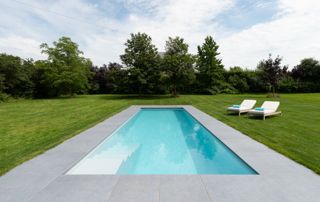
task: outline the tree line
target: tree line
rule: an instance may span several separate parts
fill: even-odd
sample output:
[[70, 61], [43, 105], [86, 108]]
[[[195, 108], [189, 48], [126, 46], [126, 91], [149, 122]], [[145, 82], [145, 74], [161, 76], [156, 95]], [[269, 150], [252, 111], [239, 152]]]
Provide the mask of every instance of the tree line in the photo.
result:
[[122, 64], [111, 62], [100, 67], [94, 66], [90, 60], [84, 57], [77, 44], [67, 37], [61, 37], [50, 46], [45, 43], [40, 46], [41, 52], [48, 57], [44, 60], [23, 59], [17, 56], [9, 55], [4, 53], [0, 54], [0, 99], [4, 99], [9, 96], [16, 97], [31, 97], [36, 98], [66, 96], [77, 94], [93, 94], [110, 93], [133, 94], [165, 94], [169, 93], [176, 96], [182, 93], [189, 94], [247, 93], [272, 92], [283, 92], [287, 93], [304, 92], [320, 92], [320, 62], [312, 58], [305, 58], [290, 71], [287, 66], [281, 64], [282, 58], [278, 56], [274, 58], [270, 55], [267, 59], [261, 60], [254, 70], [236, 67], [225, 68], [219, 56], [219, 46], [210, 35], [205, 38], [203, 44], [198, 46], [197, 54], [193, 55], [188, 52], [189, 45], [180, 37], [169, 37], [165, 44], [165, 52], [159, 52], [153, 43], [151, 37], [144, 33], [130, 34], [130, 38], [126, 41], [124, 53], [120, 57]]

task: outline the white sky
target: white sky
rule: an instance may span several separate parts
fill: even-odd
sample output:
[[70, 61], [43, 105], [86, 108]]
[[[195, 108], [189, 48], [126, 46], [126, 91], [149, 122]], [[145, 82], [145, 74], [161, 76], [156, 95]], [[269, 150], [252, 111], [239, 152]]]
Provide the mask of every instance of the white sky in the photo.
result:
[[151, 36], [159, 51], [163, 51], [165, 42], [169, 36], [182, 36], [190, 46], [189, 51], [196, 54], [196, 46], [202, 44], [205, 36], [212, 35], [220, 46], [221, 57], [226, 67], [235, 66], [240, 66], [253, 69], [260, 60], [268, 57], [269, 53], [282, 56], [284, 64], [288, 64], [292, 67], [305, 57], [313, 57], [320, 60], [320, 3], [315, 0], [272, 0], [268, 1], [238, 0], [117, 0], [110, 1], [90, 0], [48, 0], [44, 1], [30, 0], [14, 0], [8, 1], [0, 0], [0, 52], [17, 55], [26, 58], [30, 57], [38, 59], [45, 57], [40, 53], [39, 45], [43, 42], [51, 43], [62, 36], [68, 36], [80, 46], [80, 50], [97, 65], [113, 61], [120, 62], [119, 55], [123, 53], [124, 44], [130, 33], [145, 32]]

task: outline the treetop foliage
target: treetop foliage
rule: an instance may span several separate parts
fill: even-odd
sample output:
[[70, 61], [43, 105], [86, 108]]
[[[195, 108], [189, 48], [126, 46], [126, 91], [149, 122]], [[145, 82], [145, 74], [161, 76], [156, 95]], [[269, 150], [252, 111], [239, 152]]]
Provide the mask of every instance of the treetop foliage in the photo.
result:
[[168, 55], [184, 55], [188, 54], [188, 44], [184, 42], [184, 39], [179, 37], [174, 37], [176, 38], [169, 37], [167, 41], [166, 40], [165, 50], [165, 54]]
[[203, 93], [207, 94], [226, 93], [265, 92], [269, 91], [276, 92], [320, 92], [320, 62], [312, 58], [305, 58], [290, 71], [287, 66], [282, 65], [282, 57], [272, 58], [270, 54], [267, 59], [260, 61], [255, 70], [245, 69], [237, 66], [225, 69], [220, 56], [219, 47], [212, 36], [207, 36], [202, 44], [197, 47], [197, 54], [193, 55], [188, 52], [189, 46], [182, 37], [169, 37], [165, 44], [165, 53], [160, 55], [150, 36], [145, 33], [130, 34], [130, 38], [126, 41], [124, 52], [120, 57], [123, 64], [113, 63], [99, 67], [93, 66], [91, 61], [85, 57], [77, 44], [67, 37], [63, 37], [53, 42], [51, 46], [45, 43], [41, 44], [41, 52], [46, 55], [48, 59], [35, 61], [31, 59], [23, 59], [17, 56], [9, 55], [4, 53], [0, 54], [0, 101], [8, 96], [17, 97], [53, 97], [87, 93], [113, 93], [154, 94], [171, 93], [174, 97], [181, 93]]
[[280, 80], [287, 72], [288, 67], [286, 66], [281, 66], [282, 57], [278, 56], [274, 59], [273, 60], [271, 54], [269, 54], [269, 58], [266, 60], [262, 60], [257, 67], [258, 71], [260, 71], [261, 77], [272, 89], [273, 95]]
[[218, 50], [219, 46], [216, 43], [211, 36], [207, 36], [202, 46], [198, 46], [198, 52], [196, 64], [196, 67], [198, 71], [198, 77], [201, 81], [199, 84], [199, 88], [203, 90], [203, 92], [207, 91], [212, 92], [218, 92], [223, 88], [226, 86], [223, 80], [225, 79], [223, 77], [224, 67], [222, 63], [222, 60], [218, 58], [219, 54]]
[[39, 61], [36, 63], [37, 71], [36, 94], [40, 97], [44, 95], [46, 97], [53, 97], [63, 95], [72, 95], [78, 93], [85, 93], [89, 86], [88, 80], [91, 75], [89, 69], [92, 65], [91, 61], [83, 57], [83, 52], [78, 49], [78, 45], [71, 40], [71, 39], [67, 37], [63, 37], [53, 43], [52, 47], [45, 43], [40, 46], [42, 53], [47, 55], [47, 60]]
[[173, 38], [169, 37], [168, 41], [166, 41], [165, 49], [166, 51], [163, 58], [162, 67], [164, 71], [164, 80], [167, 84], [168, 88], [173, 96], [177, 96], [182, 90], [193, 82], [195, 78], [194, 70], [193, 67], [194, 59], [191, 54], [188, 53], [188, 44], [186, 44], [182, 38], [178, 37]]
[[19, 57], [5, 54], [0, 54], [0, 93], [3, 92], [11, 95], [15, 97], [28, 96], [32, 95], [32, 90], [34, 86], [33, 82], [31, 80], [33, 69], [33, 60], [31, 59], [24, 60]]
[[150, 94], [159, 91], [160, 71], [159, 67], [160, 61], [160, 57], [158, 53], [157, 48], [152, 43], [151, 37], [144, 33], [140, 33], [135, 34], [131, 34], [131, 38], [126, 41], [125, 46], [125, 53], [122, 55], [120, 57], [122, 61], [128, 68], [128, 83], [133, 87], [132, 91], [138, 93], [139, 95], [144, 94]]
[[205, 42], [202, 45], [197, 47], [198, 51], [198, 55], [199, 59], [197, 64], [200, 69], [205, 67], [208, 66], [213, 67], [211, 66], [216, 66], [217, 69], [223, 69], [223, 67], [222, 60], [217, 57], [221, 54], [218, 51], [219, 47], [215, 41], [213, 40], [212, 36], [208, 36], [205, 38]]
[[131, 34], [131, 38], [127, 40], [125, 44], [126, 48], [125, 49], [125, 53], [122, 55], [120, 57], [122, 61], [125, 65], [129, 67], [133, 67], [137, 68], [144, 69], [149, 67], [149, 65], [156, 65], [153, 63], [156, 63], [159, 56], [157, 49], [152, 43], [152, 41], [151, 37], [144, 33], [137, 32], [139, 33], [135, 34]]

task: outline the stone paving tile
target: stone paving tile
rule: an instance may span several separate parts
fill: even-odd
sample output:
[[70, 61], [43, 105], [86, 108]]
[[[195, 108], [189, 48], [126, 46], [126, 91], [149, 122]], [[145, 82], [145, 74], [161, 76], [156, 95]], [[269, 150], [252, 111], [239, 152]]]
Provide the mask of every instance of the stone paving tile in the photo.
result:
[[161, 178], [160, 191], [160, 201], [163, 202], [207, 202], [211, 201], [203, 183], [202, 183], [201, 179], [199, 175], [170, 175], [166, 176], [162, 176]]
[[[319, 188], [317, 184], [308, 183], [301, 181], [297, 180], [290, 180], [282, 178], [281, 180], [276, 176], [272, 178], [257, 175], [247, 176], [235, 176], [230, 175], [226, 176], [220, 175], [215, 176], [205, 175], [206, 176], [201, 176], [210, 196], [214, 198], [214, 201], [233, 202], [241, 201], [252, 202], [258, 201], [261, 202], [299, 202], [303, 201], [314, 202], [319, 201], [319, 194], [315, 194], [317, 193], [316, 189]], [[309, 185], [305, 187], [295, 183], [302, 182]]]
[[108, 198], [108, 202], [144, 202], [154, 202], [159, 201], [159, 190], [160, 180], [159, 176], [147, 175], [122, 175], [124, 176], [120, 176], [118, 183], [116, 185], [113, 190], [109, 199]]
[[248, 164], [254, 168], [260, 175], [269, 176], [281, 175], [288, 176], [288, 175], [294, 177], [299, 175], [312, 178], [313, 177], [319, 177], [312, 171], [288, 158], [273, 151], [269, 151], [271, 152], [239, 152], [241, 157], [245, 157], [244, 158]]
[[114, 187], [117, 182], [119, 177], [112, 175], [108, 176], [108, 175], [101, 176], [97, 175], [93, 176], [87, 175], [65, 175], [60, 177], [36, 195], [29, 201], [34, 202], [47, 202], [48, 200], [54, 202], [64, 202], [62, 201], [71, 202], [88, 202], [86, 201], [95, 202], [100, 202], [107, 201]]
[[[0, 197], [0, 201], [25, 201], [31, 197], [40, 190], [45, 187], [51, 182], [58, 176], [63, 174], [66, 170], [66, 166], [73, 162], [77, 159], [78, 155], [67, 154], [67, 156], [61, 157], [50, 154], [46, 154], [37, 157], [21, 165], [15, 169], [0, 178], [0, 190], [4, 190], [5, 194]], [[1, 197], [4, 197], [4, 195], [7, 195], [6, 200], [2, 200]]]

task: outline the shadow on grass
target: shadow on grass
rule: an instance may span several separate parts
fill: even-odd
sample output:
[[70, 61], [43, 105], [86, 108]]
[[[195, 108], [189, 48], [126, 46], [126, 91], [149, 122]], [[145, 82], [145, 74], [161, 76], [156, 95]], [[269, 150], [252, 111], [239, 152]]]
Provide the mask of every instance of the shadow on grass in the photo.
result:
[[[239, 119], [254, 120], [262, 120], [264, 119], [260, 116], [249, 116], [246, 114], [241, 114], [239, 117], [238, 113], [225, 113], [226, 116], [234, 117], [238, 117]], [[266, 120], [270, 118], [273, 118], [277, 116], [269, 116], [265, 118], [267, 119]]]
[[177, 99], [177, 97], [173, 97], [170, 95], [140, 95], [142, 96], [136, 95], [127, 95], [129, 94], [123, 95], [118, 95], [112, 94], [114, 95], [107, 95], [108, 94], [100, 96], [101, 99], [112, 100], [149, 100], [166, 99]]
[[263, 120], [263, 117], [261, 116], [249, 116], [246, 118], [253, 120], [259, 120], [264, 121], [271, 120], [276, 120], [282, 116], [273, 115], [275, 116], [269, 116], [265, 117], [265, 120]]

